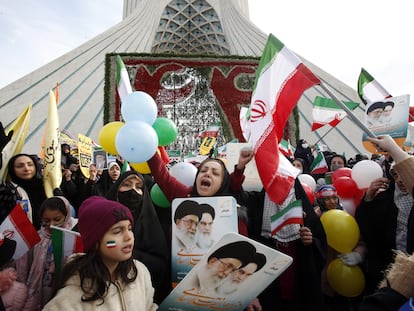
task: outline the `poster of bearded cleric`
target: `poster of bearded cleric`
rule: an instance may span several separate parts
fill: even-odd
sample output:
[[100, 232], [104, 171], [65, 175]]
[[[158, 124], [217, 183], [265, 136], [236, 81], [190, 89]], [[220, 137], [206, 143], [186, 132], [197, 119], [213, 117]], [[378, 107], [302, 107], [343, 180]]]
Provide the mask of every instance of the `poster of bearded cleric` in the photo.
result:
[[179, 284], [175, 287], [168, 297], [160, 305], [158, 310], [181, 310], [185, 311], [206, 310], [242, 310], [251, 302], [273, 281], [291, 265], [292, 261], [291, 257], [237, 233], [228, 233], [223, 236], [201, 259]]
[[[400, 147], [402, 147], [406, 141], [408, 126], [409, 107], [410, 95], [402, 95], [402, 96], [386, 98], [382, 100], [367, 104], [365, 108], [365, 125], [377, 136], [387, 134], [391, 136]], [[367, 134], [363, 133], [362, 141], [365, 148], [368, 151], [372, 153], [378, 153], [374, 146], [366, 139]]]
[[172, 242], [171, 246], [172, 252], [172, 279], [173, 285], [181, 281], [185, 276], [201, 259], [218, 240], [225, 234], [231, 232], [238, 232], [238, 224], [236, 200], [230, 196], [221, 196], [216, 197], [204, 197], [182, 198], [173, 200], [172, 205]]

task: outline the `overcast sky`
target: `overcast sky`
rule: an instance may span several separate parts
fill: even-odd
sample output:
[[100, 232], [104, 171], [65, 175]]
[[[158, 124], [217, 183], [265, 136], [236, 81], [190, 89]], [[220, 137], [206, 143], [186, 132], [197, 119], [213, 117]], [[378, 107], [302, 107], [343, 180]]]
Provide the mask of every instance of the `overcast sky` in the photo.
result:
[[[346, 1], [312, 0], [283, 1], [269, 0], [250, 0], [250, 19], [266, 33], [271, 32], [290, 49], [355, 89], [359, 73], [362, 66], [394, 96], [414, 93], [414, 53], [413, 24], [414, 0], [350, 0]], [[123, 0], [2, 0], [0, 8], [0, 88], [1, 88], [71, 50], [122, 20]]]

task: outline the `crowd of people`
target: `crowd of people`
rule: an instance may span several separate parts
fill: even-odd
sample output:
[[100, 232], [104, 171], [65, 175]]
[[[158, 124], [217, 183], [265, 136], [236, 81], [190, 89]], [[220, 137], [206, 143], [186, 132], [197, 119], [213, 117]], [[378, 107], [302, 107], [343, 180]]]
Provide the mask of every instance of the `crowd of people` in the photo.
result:
[[[285, 201], [280, 204], [273, 202], [265, 191], [243, 191], [244, 169], [254, 156], [253, 149], [241, 149], [237, 163], [230, 173], [221, 159], [210, 157], [198, 165], [193, 186], [186, 186], [171, 175], [163, 160], [157, 152], [148, 162], [151, 174], [140, 174], [133, 169], [123, 172], [121, 159], [107, 163], [106, 169], [97, 168], [95, 162], [90, 165], [88, 178], [81, 173], [76, 157], [70, 154], [70, 147], [62, 144], [62, 182], [51, 197], [47, 197], [43, 186], [41, 160], [37, 155], [21, 154], [3, 160], [9, 175], [0, 185], [0, 223], [6, 219], [15, 206], [19, 204], [39, 234], [41, 240], [20, 258], [12, 259], [17, 242], [7, 235], [0, 234], [0, 310], [96, 310], [155, 310], [172, 291], [171, 272], [171, 229], [173, 225], [182, 230], [176, 237], [184, 248], [210, 248], [212, 244], [209, 234], [216, 215], [213, 207], [190, 200], [185, 201], [172, 213], [171, 208], [161, 208], [153, 202], [149, 191], [156, 183], [170, 203], [177, 198], [233, 196], [239, 205], [238, 233], [294, 258], [292, 264], [247, 306], [245, 310], [361, 310], [396, 310], [410, 304], [414, 293], [414, 280], [410, 271], [414, 268], [414, 217], [412, 212], [414, 179], [414, 158], [402, 149], [387, 135], [368, 139], [376, 146], [379, 155], [371, 157], [383, 167], [384, 176], [374, 180], [357, 203], [354, 216], [360, 231], [359, 241], [349, 253], [341, 254], [330, 246], [320, 217], [331, 210], [343, 210], [341, 199], [329, 176], [339, 168], [350, 167], [368, 156], [360, 155], [347, 161], [343, 155], [334, 152], [326, 153], [329, 169], [328, 174], [312, 176], [317, 186], [311, 198], [298, 178]], [[245, 243], [234, 243], [234, 249], [223, 251], [219, 248], [209, 256], [205, 270], [197, 272], [199, 279], [194, 280], [199, 286], [225, 295], [232, 292], [233, 285], [262, 269], [266, 262], [266, 256], [251, 250]], [[366, 282], [363, 292], [354, 297], [343, 296], [328, 282], [327, 271], [330, 262], [337, 258], [350, 267], [359, 266], [363, 271]], [[79, 232], [85, 252], [72, 254], [56, 277], [51, 238], [51, 226]], [[274, 234], [271, 229], [270, 216], [284, 210], [288, 205], [297, 200], [302, 201], [303, 225], [294, 223], [286, 225]], [[310, 145], [304, 140], [299, 140], [292, 164], [304, 174], [309, 174], [314, 155]], [[0, 125], [0, 148], [6, 146], [14, 133], [6, 134]]]

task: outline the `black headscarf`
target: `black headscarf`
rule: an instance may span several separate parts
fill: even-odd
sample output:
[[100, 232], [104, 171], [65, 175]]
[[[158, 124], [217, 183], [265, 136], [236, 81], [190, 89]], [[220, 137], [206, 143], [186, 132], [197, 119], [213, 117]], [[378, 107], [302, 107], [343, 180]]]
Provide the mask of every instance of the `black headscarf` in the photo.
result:
[[216, 162], [220, 164], [224, 172], [223, 179], [221, 186], [218, 191], [213, 195], [216, 196], [227, 196], [232, 195], [231, 186], [231, 178], [229, 173], [224, 163], [224, 162], [219, 159], [213, 158], [207, 158], [199, 165], [195, 178], [192, 191], [191, 194], [192, 197], [197, 197], [201, 196], [197, 193], [196, 181], [201, 169], [206, 162], [212, 161]]
[[[47, 197], [46, 196], [44, 189], [42, 177], [40, 173], [40, 168], [37, 162], [37, 158], [35, 155], [23, 154], [18, 154], [9, 159], [8, 165], [8, 173], [10, 177], [10, 180], [25, 190], [29, 198], [32, 209], [32, 218], [33, 224], [36, 229], [40, 229], [40, 219], [39, 210], [42, 203]], [[33, 162], [36, 170], [36, 174], [33, 178], [29, 180], [25, 180], [18, 178], [15, 172], [14, 168], [14, 164], [17, 158], [22, 156], [26, 156], [30, 158]]]
[[135, 171], [128, 171], [121, 174], [117, 181], [111, 186], [106, 195], [106, 198], [115, 201], [119, 201], [118, 196], [119, 188], [123, 181], [133, 174], [142, 180], [142, 200], [140, 206], [132, 207], [128, 206], [133, 214], [135, 222], [133, 230], [135, 239], [134, 248], [134, 257], [143, 263], [149, 269], [155, 290], [155, 301], [159, 304], [169, 293], [171, 284], [168, 277], [170, 276], [170, 256], [166, 239], [162, 228], [158, 218], [143, 176]]

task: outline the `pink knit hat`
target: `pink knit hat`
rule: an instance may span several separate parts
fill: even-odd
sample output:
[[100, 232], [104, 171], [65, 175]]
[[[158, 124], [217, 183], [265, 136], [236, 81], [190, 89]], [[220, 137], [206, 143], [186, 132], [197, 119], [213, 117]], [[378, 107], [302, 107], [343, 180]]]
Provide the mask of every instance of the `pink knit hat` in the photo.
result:
[[134, 224], [134, 220], [129, 209], [120, 203], [116, 201], [109, 200], [103, 197], [97, 196], [92, 196], [85, 200], [84, 200], [79, 209], [78, 218], [78, 226], [85, 251], [92, 249], [108, 230], [114, 224], [122, 220], [131, 220], [132, 227]]

